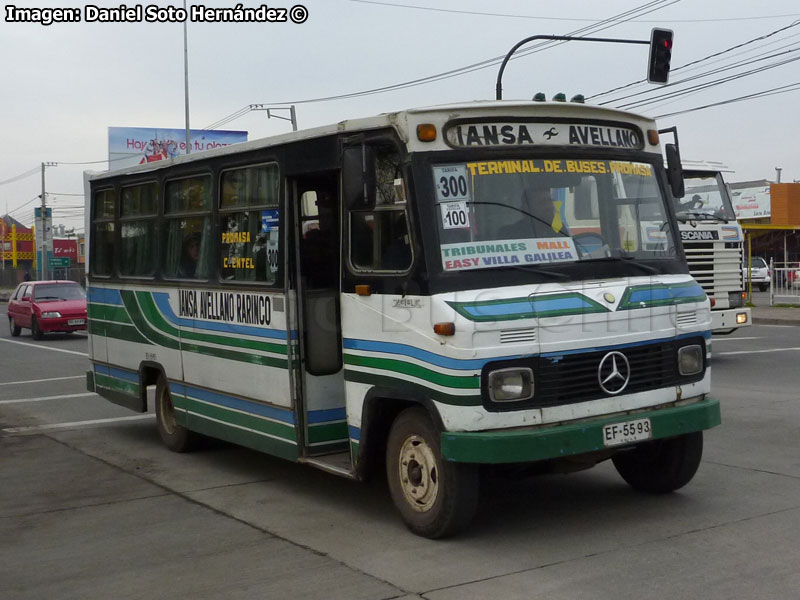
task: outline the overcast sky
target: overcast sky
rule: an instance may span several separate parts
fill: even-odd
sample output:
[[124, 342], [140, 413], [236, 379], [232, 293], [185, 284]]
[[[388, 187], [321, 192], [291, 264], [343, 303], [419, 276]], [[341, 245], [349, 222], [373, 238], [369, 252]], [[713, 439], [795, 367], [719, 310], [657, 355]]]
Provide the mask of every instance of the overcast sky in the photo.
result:
[[[757, 3], [734, 0], [564, 0], [560, 2], [451, 0], [302, 0], [309, 13], [305, 23], [188, 23], [191, 127], [204, 128], [252, 103], [296, 102], [300, 128], [413, 107], [493, 97], [497, 66], [401, 90], [327, 102], [303, 103], [299, 101], [369, 90], [431, 76], [504, 55], [519, 39], [536, 34], [566, 34], [595, 25], [594, 36], [648, 39], [654, 25], [675, 30], [671, 82], [737, 64], [734, 68], [669, 89], [643, 84], [589, 100], [590, 104], [611, 101], [611, 106], [663, 96], [659, 102], [633, 109], [655, 117], [794, 84], [791, 91], [659, 119], [660, 127], [678, 125], [683, 158], [722, 161], [734, 171], [728, 180], [775, 179], [775, 167], [782, 167], [782, 182], [800, 179], [800, 60], [800, 4], [795, 0], [767, 0]], [[41, 190], [40, 163], [59, 162], [46, 170], [48, 201], [54, 208], [54, 222], [83, 229], [80, 213], [83, 169], [105, 169], [105, 165], [65, 165], [108, 159], [108, 126], [184, 128], [183, 23], [64, 23], [47, 26], [7, 22], [5, 13], [0, 24], [0, 110], [4, 151], [0, 163], [0, 209], [29, 224]], [[508, 65], [504, 78], [505, 99], [528, 99], [536, 92], [594, 95], [646, 77], [647, 46], [571, 42], [522, 57]], [[264, 112], [248, 112], [221, 128], [248, 131], [251, 140], [291, 130], [289, 122], [267, 118]], [[792, 59], [789, 63], [677, 97], [663, 98], [665, 94]], [[77, 7], [83, 13], [87, 3], [18, 1], [20, 8]], [[684, 69], [679, 67], [783, 28], [787, 30]], [[635, 18], [600, 30], [596, 23], [638, 8]], [[233, 7], [237, 3], [208, 0], [206, 7]], [[646, 90], [651, 92], [624, 100], [617, 96]], [[277, 1], [268, 6], [290, 8], [294, 3]], [[150, 4], [181, 7], [182, 0]], [[99, 6], [118, 7], [118, 2], [95, 2]], [[260, 6], [259, 2], [244, 0], [244, 7]], [[31, 171], [30, 176], [2, 184]]]

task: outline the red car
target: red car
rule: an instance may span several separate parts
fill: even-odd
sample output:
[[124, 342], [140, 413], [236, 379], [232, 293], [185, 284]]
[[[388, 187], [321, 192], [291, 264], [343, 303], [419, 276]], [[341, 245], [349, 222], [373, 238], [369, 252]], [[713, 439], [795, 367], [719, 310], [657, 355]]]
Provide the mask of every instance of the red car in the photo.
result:
[[53, 332], [69, 333], [87, 329], [87, 304], [85, 292], [79, 284], [71, 281], [37, 281], [21, 283], [8, 301], [8, 317], [11, 336], [19, 336], [22, 328], [31, 328], [33, 339], [42, 339], [44, 333]]

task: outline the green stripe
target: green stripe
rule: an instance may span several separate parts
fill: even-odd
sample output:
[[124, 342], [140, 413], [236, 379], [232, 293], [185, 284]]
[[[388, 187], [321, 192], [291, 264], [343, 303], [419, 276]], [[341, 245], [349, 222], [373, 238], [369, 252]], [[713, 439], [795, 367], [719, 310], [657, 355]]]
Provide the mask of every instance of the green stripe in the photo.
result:
[[118, 323], [108, 322], [103, 321], [101, 322], [89, 320], [89, 327], [88, 332], [92, 335], [107, 337], [143, 344], [151, 345], [151, 342], [142, 336], [135, 327]]
[[121, 294], [124, 302], [133, 321], [148, 338], [157, 344], [170, 348], [231, 360], [264, 366], [268, 366], [280, 368], [287, 368], [288, 363], [286, 359], [265, 356], [254, 354], [249, 354], [188, 343], [182, 343], [166, 336], [152, 328], [139, 307], [133, 292], [122, 290]]
[[223, 440], [292, 461], [296, 461], [299, 455], [297, 445], [285, 440], [268, 437], [258, 433], [238, 429], [225, 424], [208, 420], [196, 415], [190, 415], [190, 429], [207, 436]]
[[191, 340], [201, 342], [208, 342], [240, 348], [270, 352], [286, 355], [287, 351], [286, 345], [217, 335], [196, 333], [183, 328], [178, 329], [166, 320], [156, 306], [151, 293], [147, 292], [135, 292], [145, 317], [156, 327], [165, 332], [185, 340]]
[[425, 386], [402, 379], [389, 376], [377, 375], [345, 368], [345, 381], [367, 384], [375, 386], [414, 392], [444, 404], [459, 406], [480, 406], [482, 403], [480, 394], [464, 396], [445, 393]]
[[318, 424], [308, 426], [308, 444], [335, 441], [342, 441], [348, 439], [348, 429], [346, 421], [340, 423]]
[[190, 414], [190, 420], [193, 424], [192, 415], [204, 416], [237, 426], [244, 427], [266, 434], [272, 435], [296, 443], [296, 438], [294, 426], [257, 417], [253, 415], [229, 409], [221, 406], [198, 401], [192, 398], [187, 397], [187, 404], [186, 408]]
[[89, 318], [93, 319], [119, 322], [129, 324], [131, 323], [130, 319], [124, 307], [89, 303], [87, 306]]
[[179, 350], [180, 346], [179, 341], [168, 337], [153, 329], [146, 320], [139, 307], [133, 292], [126, 290], [120, 290], [121, 297], [130, 317], [132, 321], [142, 333], [145, 336], [154, 343], [161, 346], [172, 349]]
[[351, 365], [368, 367], [395, 372], [416, 377], [441, 386], [462, 389], [480, 389], [480, 375], [460, 376], [448, 375], [414, 364], [398, 360], [377, 358], [345, 353], [344, 362]]
[[120, 391], [130, 394], [139, 396], [139, 384], [125, 380], [112, 377], [95, 372], [95, 377], [96, 385], [98, 386]]

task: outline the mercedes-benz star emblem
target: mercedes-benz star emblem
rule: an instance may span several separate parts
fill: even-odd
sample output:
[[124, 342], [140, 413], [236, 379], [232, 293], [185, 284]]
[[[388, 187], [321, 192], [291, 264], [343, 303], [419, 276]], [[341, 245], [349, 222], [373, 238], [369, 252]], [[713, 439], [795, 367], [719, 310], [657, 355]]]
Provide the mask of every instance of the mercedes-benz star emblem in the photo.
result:
[[618, 394], [624, 390], [628, 384], [630, 379], [630, 366], [628, 360], [625, 355], [617, 351], [613, 351], [606, 354], [601, 361], [598, 368], [598, 381], [601, 388], [607, 393], [613, 395]]

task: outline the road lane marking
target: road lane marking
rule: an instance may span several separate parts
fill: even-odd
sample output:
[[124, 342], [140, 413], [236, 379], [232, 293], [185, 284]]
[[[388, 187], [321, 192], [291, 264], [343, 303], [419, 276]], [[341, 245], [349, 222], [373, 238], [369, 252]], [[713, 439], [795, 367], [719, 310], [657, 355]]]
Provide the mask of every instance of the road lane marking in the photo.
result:
[[755, 340], [762, 339], [762, 337], [743, 337], [729, 338], [731, 337], [724, 338], [720, 338], [714, 337], [712, 339], [712, 343], [715, 343], [723, 341], [734, 341]]
[[0, 338], [0, 342], [10, 343], [15, 344], [23, 345], [29, 347], [40, 349], [48, 350], [65, 353], [73, 354], [83, 356], [88, 356], [88, 354], [80, 352], [68, 350], [41, 345], [22, 342], [4, 339]]
[[46, 382], [63, 380], [76, 379], [85, 379], [85, 375], [81, 375], [79, 376], [71, 376], [51, 378], [30, 380], [20, 381], [4, 382], [0, 382], [0, 386], [17, 385], [25, 384]]
[[790, 347], [786, 348], [781, 348], [761, 350], [732, 351], [726, 352], [715, 352], [714, 356], [729, 355], [752, 354], [769, 353], [789, 351], [800, 351], [800, 347]]
[[86, 392], [82, 393], [60, 395], [41, 397], [0, 400], [0, 405], [6, 404], [38, 402], [52, 400], [75, 398], [81, 397], [96, 396], [95, 392]]
[[155, 414], [147, 414], [143, 415], [137, 415], [124, 417], [101, 419], [83, 421], [69, 422], [32, 426], [5, 428], [0, 431], [7, 433], [28, 433], [46, 430], [63, 429], [72, 429], [101, 424], [109, 424], [129, 421], [151, 419], [155, 418]]

